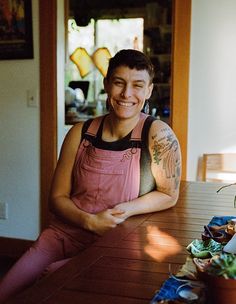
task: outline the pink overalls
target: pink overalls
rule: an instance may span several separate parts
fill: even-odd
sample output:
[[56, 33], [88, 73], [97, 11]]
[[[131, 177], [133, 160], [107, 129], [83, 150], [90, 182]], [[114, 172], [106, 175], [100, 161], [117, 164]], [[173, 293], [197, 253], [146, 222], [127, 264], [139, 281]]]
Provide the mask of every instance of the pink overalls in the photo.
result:
[[[141, 113], [139, 122], [131, 133], [130, 137], [127, 141], [129, 147], [124, 150], [111, 150], [114, 143], [108, 143], [102, 142], [107, 146], [111, 146], [111, 148], [105, 150], [92, 144], [89, 139], [97, 141], [97, 134], [104, 117], [95, 118], [90, 125], [80, 145], [77, 153], [73, 170], [73, 180], [71, 198], [75, 205], [79, 208], [89, 213], [97, 213], [108, 208], [112, 208], [117, 204], [121, 202], [126, 202], [138, 197], [140, 185], [140, 158], [141, 150], [136, 143], [141, 141], [141, 134], [144, 122], [147, 116]], [[44, 230], [34, 244], [18, 261], [11, 269], [0, 283], [0, 304], [5, 299], [35, 282], [46, 271], [53, 271], [63, 265], [72, 257], [76, 255], [82, 250], [86, 248], [98, 238], [97, 235], [82, 228], [76, 228], [64, 223], [54, 216], [48, 228]], [[101, 137], [98, 142], [102, 143]]]

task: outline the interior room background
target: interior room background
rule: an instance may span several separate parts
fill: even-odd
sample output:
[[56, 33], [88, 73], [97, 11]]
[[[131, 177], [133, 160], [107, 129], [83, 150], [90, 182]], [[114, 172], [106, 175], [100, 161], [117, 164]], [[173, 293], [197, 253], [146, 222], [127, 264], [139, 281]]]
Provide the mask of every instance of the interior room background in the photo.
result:
[[[187, 167], [187, 180], [198, 180], [198, 163], [203, 153], [236, 152], [236, 130], [235, 126], [236, 98], [235, 82], [236, 76], [236, 64], [235, 60], [236, 46], [236, 21], [235, 17], [236, 5], [235, 0], [192, 0], [189, 95], [188, 132]], [[40, 111], [39, 104], [30, 108], [27, 103], [27, 92], [32, 90], [39, 102], [39, 0], [32, 0], [34, 58], [25, 60], [0, 60], [0, 102], [1, 106], [0, 115], [0, 202], [8, 203], [8, 218], [4, 220], [0, 219], [0, 236], [5, 237], [33, 240], [37, 237], [40, 227], [40, 165], [40, 130], [39, 119]], [[58, 20], [58, 145], [59, 149], [66, 131], [64, 123], [64, 49], [65, 45], [63, 23]], [[64, 7], [62, 1], [58, 0], [58, 16], [64, 20]]]

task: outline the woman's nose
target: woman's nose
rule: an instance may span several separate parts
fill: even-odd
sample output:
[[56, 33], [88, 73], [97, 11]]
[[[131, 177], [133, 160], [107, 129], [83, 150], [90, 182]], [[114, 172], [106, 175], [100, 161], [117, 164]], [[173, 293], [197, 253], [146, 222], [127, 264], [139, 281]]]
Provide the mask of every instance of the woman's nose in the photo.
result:
[[132, 88], [129, 86], [125, 86], [122, 91], [121, 94], [122, 97], [125, 98], [129, 98], [132, 94]]

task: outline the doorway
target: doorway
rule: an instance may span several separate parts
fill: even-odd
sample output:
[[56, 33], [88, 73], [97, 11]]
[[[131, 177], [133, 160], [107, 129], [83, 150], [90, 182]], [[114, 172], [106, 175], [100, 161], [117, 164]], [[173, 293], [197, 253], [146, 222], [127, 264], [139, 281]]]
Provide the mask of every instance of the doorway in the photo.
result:
[[96, 19], [91, 18], [88, 24], [84, 26], [77, 25], [76, 20], [69, 16], [67, 26], [68, 26], [67, 37], [67, 50], [65, 68], [65, 124], [70, 125], [79, 121], [83, 121], [97, 115], [101, 115], [106, 113], [106, 101], [107, 97], [103, 85], [103, 80], [107, 70], [109, 59], [118, 51], [124, 48], [143, 50], [143, 37], [144, 19], [140, 18]]
[[[171, 78], [172, 20], [173, 0], [166, 1], [160, 0], [153, 2], [142, 0], [136, 1], [135, 5], [130, 1], [113, 1], [112, 4], [108, 1], [98, 2], [80, 1], [68, 0], [68, 24], [66, 46], [65, 81], [66, 98], [65, 121], [66, 125], [72, 125], [77, 122], [85, 120], [96, 115], [98, 102], [100, 106], [99, 114], [104, 114], [106, 98], [103, 88], [103, 78], [106, 73], [106, 63], [110, 57], [114, 56], [117, 51], [126, 48], [131, 48], [140, 50], [149, 56], [155, 68], [154, 87], [152, 96], [149, 100], [150, 108], [150, 114], [166, 122], [171, 125]], [[87, 92], [81, 92], [81, 85], [86, 83], [90, 84]], [[77, 80], [78, 88], [71, 88], [71, 80], [75, 85]], [[99, 52], [100, 57], [96, 60], [95, 56]], [[78, 91], [80, 93], [77, 98]]]

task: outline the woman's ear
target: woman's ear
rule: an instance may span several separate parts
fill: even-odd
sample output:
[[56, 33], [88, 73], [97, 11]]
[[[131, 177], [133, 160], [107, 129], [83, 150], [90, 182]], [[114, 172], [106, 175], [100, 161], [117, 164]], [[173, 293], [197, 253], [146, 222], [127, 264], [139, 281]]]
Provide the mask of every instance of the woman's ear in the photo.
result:
[[106, 77], [103, 79], [103, 81], [104, 89], [107, 94], [108, 91], [108, 81]]
[[[109, 79], [105, 78], [103, 80], [104, 89], [108, 96], [109, 88], [108, 90], [109, 83], [108, 85], [108, 80]], [[109, 112], [110, 108], [109, 95], [106, 100], [106, 108]]]
[[109, 111], [110, 110], [109, 99], [107, 97], [106, 102], [106, 110]]
[[147, 94], [146, 95], [146, 99], [149, 99], [151, 97], [154, 85], [152, 84], [154, 83], [151, 83], [148, 88]]

